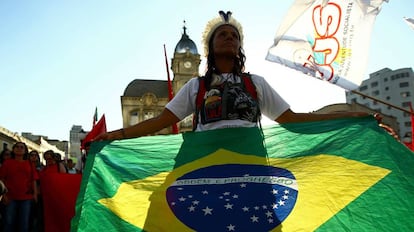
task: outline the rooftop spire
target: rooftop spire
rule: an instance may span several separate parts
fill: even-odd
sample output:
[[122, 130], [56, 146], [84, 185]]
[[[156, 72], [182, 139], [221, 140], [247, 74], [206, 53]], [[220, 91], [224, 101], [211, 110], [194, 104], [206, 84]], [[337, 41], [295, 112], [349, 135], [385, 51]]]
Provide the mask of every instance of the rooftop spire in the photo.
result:
[[187, 21], [183, 20], [183, 25], [184, 23], [183, 28], [183, 34], [186, 35], [187, 35], [186, 32], [187, 27], [186, 26], [186, 22]]

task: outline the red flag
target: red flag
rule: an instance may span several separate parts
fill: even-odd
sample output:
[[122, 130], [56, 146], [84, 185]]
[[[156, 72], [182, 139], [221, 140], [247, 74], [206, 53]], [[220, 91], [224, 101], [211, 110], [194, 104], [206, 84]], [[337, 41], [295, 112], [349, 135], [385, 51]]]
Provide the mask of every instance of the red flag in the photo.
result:
[[81, 149], [82, 148], [84, 148], [85, 143], [90, 141], [100, 134], [103, 133], [107, 132], [105, 116], [103, 113], [103, 115], [99, 121], [94, 125], [92, 129], [85, 137], [82, 141]]
[[42, 175], [40, 180], [41, 184], [41, 191], [43, 202], [44, 212], [44, 232], [66, 231], [70, 231], [71, 220], [75, 214], [75, 206], [78, 193], [79, 193], [82, 175], [78, 174], [51, 173], [47, 175]]
[[[168, 66], [168, 61], [166, 52], [165, 43], [164, 46], [164, 51], [166, 67], [167, 75], [168, 85], [169, 99], [170, 101], [173, 97], [173, 93], [172, 84], [170, 77]], [[173, 124], [172, 129], [173, 130], [173, 134], [178, 134], [178, 129], [176, 124]]]

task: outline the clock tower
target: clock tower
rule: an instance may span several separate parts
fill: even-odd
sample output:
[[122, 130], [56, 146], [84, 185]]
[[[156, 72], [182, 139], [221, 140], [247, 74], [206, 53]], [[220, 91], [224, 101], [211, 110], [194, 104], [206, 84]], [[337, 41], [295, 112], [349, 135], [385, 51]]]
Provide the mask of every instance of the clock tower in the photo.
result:
[[[163, 78], [145, 79], [137, 78], [129, 83], [121, 97], [122, 115], [124, 128], [135, 124], [147, 119], [158, 116], [162, 112], [169, 100], [169, 91], [168, 82], [165, 80], [159, 80]], [[199, 66], [201, 61], [195, 43], [191, 40], [187, 34], [186, 28], [184, 25], [182, 36], [175, 48], [173, 58], [171, 64], [171, 69], [173, 72], [173, 78], [172, 82], [173, 92], [175, 95], [189, 79], [198, 75]], [[179, 132], [192, 131], [192, 115], [182, 120], [178, 125]], [[171, 126], [153, 134], [169, 134], [173, 133]]]
[[[197, 50], [195, 43], [191, 40], [187, 34], [187, 30], [184, 20], [183, 32], [182, 36], [175, 48], [171, 66], [174, 75], [173, 80], [173, 90], [174, 94], [178, 92], [187, 81], [194, 77], [199, 76], [199, 66], [201, 61], [200, 59], [200, 55]], [[192, 131], [192, 116], [188, 116], [179, 123], [179, 128], [180, 132], [188, 131]]]
[[198, 71], [201, 60], [200, 59], [200, 54], [198, 54], [197, 48], [195, 44], [189, 37], [186, 31], [187, 29], [185, 25], [183, 27], [183, 32], [182, 36], [180, 40], [177, 44], [174, 51], [174, 56], [172, 60], [171, 68], [173, 72], [174, 76], [173, 81], [173, 90], [176, 94], [180, 88], [191, 78], [199, 75]]

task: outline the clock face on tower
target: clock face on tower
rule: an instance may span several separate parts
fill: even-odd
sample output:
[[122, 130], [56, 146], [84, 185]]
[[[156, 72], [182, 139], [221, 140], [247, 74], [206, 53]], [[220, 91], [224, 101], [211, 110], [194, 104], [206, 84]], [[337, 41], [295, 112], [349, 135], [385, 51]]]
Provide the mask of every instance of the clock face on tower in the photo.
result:
[[191, 68], [192, 65], [190, 61], [186, 61], [185, 63], [184, 61], [184, 67], [187, 68]]

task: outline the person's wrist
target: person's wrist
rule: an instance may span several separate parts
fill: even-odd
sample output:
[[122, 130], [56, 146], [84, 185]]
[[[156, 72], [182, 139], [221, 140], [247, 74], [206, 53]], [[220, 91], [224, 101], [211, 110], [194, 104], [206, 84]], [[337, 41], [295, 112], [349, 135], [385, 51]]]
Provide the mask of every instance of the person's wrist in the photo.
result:
[[125, 131], [123, 127], [121, 130], [122, 139], [126, 138]]

